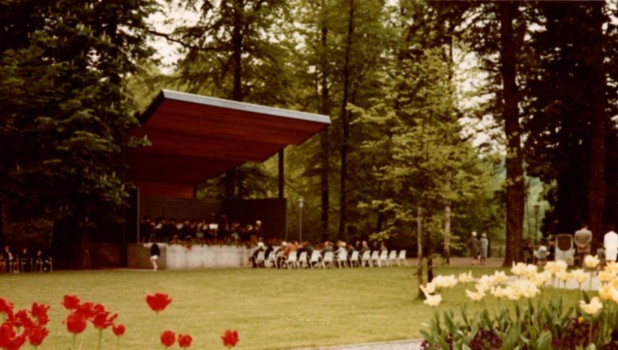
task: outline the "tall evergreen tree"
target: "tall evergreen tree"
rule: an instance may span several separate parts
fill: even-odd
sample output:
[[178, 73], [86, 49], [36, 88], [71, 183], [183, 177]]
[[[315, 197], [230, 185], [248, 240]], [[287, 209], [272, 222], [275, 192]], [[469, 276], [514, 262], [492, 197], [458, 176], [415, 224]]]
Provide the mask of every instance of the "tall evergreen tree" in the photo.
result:
[[[188, 87], [189, 92], [204, 93], [231, 100], [257, 103], [274, 106], [285, 106], [289, 84], [286, 65], [290, 52], [281, 29], [283, 22], [287, 21], [287, 2], [283, 0], [225, 0], [221, 1], [168, 1], [175, 5], [198, 13], [198, 21], [194, 24], [177, 26], [172, 33], [153, 32], [182, 45], [184, 55], [178, 65], [180, 85]], [[268, 175], [260, 165], [248, 164], [229, 171], [225, 174], [225, 198], [247, 198], [252, 196], [245, 180], [270, 182]]]
[[547, 184], [556, 183], [550, 190], [548, 199], [552, 207], [546, 222], [546, 228], [553, 233], [572, 232], [583, 222], [587, 222], [594, 233], [596, 244], [603, 233], [603, 220], [613, 220], [612, 216], [605, 216], [610, 210], [606, 198], [607, 189], [613, 186], [612, 173], [605, 170], [615, 168], [615, 158], [605, 150], [616, 138], [616, 127], [609, 117], [615, 114], [616, 91], [609, 82], [617, 80], [613, 67], [616, 57], [614, 47], [616, 28], [608, 16], [608, 8], [604, 2], [556, 2], [538, 4], [531, 15], [540, 29], [532, 33], [532, 46], [538, 62], [530, 72], [527, 93], [532, 99], [526, 109], [532, 118], [525, 125], [531, 131], [526, 143], [531, 174], [538, 176]]
[[[506, 140], [506, 166], [507, 170], [506, 181], [506, 239], [507, 243], [505, 265], [510, 265], [512, 261], [521, 260], [519, 247], [523, 233], [524, 201], [525, 197], [522, 140], [523, 135], [519, 119], [519, 95], [517, 81], [517, 70], [522, 61], [521, 49], [525, 36], [526, 24], [520, 13], [520, 7], [526, 4], [510, 1], [478, 2], [469, 1], [467, 11], [463, 13], [463, 21], [459, 22], [465, 31], [462, 40], [476, 53], [482, 68], [487, 74], [488, 83], [483, 93], [494, 96], [485, 106], [485, 110], [479, 110], [479, 115], [492, 115], [503, 127]], [[436, 6], [440, 7], [439, 2], [434, 2]]]
[[[155, 2], [148, 0], [125, 2], [76, 1], [52, 2], [15, 0], [2, 2], [3, 9], [0, 19], [0, 87], [0, 103], [3, 121], [0, 126], [0, 147], [2, 154], [0, 165], [0, 192], [17, 217], [41, 217], [57, 220], [68, 220], [74, 223], [84, 243], [88, 241], [88, 228], [110, 220], [121, 220], [119, 211], [128, 196], [122, 175], [124, 166], [118, 161], [123, 150], [128, 144], [127, 132], [137, 122], [133, 116], [131, 102], [122, 79], [136, 70], [136, 62], [151, 54], [145, 43], [145, 17], [154, 10]], [[80, 262], [83, 267], [89, 266], [88, 256], [84, 254]]]

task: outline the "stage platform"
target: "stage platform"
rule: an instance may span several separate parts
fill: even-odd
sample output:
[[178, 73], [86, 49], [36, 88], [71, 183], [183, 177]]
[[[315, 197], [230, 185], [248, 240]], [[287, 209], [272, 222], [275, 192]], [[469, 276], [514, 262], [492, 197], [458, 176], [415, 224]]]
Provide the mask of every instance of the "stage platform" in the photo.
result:
[[[189, 269], [214, 268], [224, 268], [245, 267], [249, 266], [248, 260], [251, 254], [252, 250], [243, 246], [207, 245], [195, 244], [188, 246], [177, 244], [171, 244], [159, 243], [161, 254], [157, 263], [160, 269], [176, 270]], [[128, 248], [128, 268], [152, 268], [150, 261], [150, 251], [151, 243], [145, 244], [130, 244]]]

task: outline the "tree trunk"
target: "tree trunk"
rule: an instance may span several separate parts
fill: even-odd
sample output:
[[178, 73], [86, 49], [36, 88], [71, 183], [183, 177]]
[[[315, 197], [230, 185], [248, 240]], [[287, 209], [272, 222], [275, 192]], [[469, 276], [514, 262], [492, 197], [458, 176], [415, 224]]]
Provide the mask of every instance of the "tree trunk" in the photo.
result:
[[[243, 40], [241, 11], [242, 7], [242, 1], [236, 0], [234, 2], [234, 14], [233, 25], [231, 43], [232, 41], [232, 51], [231, 55], [232, 59], [233, 79], [233, 84], [232, 99], [235, 101], [243, 101], [244, 98], [242, 88], [242, 53], [243, 49], [242, 44]], [[237, 172], [237, 168], [225, 172], [225, 198], [228, 199], [236, 198]]]
[[507, 217], [506, 234], [506, 251], [504, 266], [509, 266], [514, 262], [523, 260], [523, 255], [520, 247], [522, 238], [524, 210], [524, 187], [523, 158], [521, 144], [521, 128], [519, 122], [518, 104], [519, 100], [516, 78], [516, 43], [514, 42], [513, 21], [518, 10], [516, 2], [499, 2], [501, 14], [500, 19], [500, 37], [501, 43], [500, 52], [501, 74], [503, 82], [502, 96], [503, 100], [503, 117], [505, 125], [505, 134], [507, 139], [506, 174], [506, 212]]
[[450, 247], [451, 225], [451, 208], [449, 203], [445, 208], [444, 231], [443, 252], [443, 256], [445, 260], [447, 265], [450, 265]]
[[92, 263], [90, 251], [89, 230], [86, 226], [81, 229], [79, 249], [80, 249], [79, 255], [80, 259], [79, 261], [79, 265], [81, 269], [92, 269]]
[[[328, 233], [329, 223], [329, 176], [330, 164], [329, 160], [330, 150], [330, 144], [328, 127], [320, 132], [320, 147], [321, 151], [320, 156], [321, 163], [320, 176], [321, 202], [321, 211], [320, 226], [322, 235]], [[320, 64], [322, 72], [320, 81], [321, 91], [319, 112], [324, 115], [330, 115], [330, 101], [328, 80], [329, 74], [328, 61], [327, 57], [328, 29], [323, 22], [321, 32], [321, 46], [322, 50], [320, 54]], [[322, 1], [322, 7], [326, 7], [324, 1]]]
[[591, 128], [590, 170], [587, 196], [588, 206], [588, 224], [593, 233], [593, 247], [597, 247], [603, 236], [603, 215], [605, 207], [606, 194], [605, 185], [605, 141], [606, 137], [605, 124], [608, 119], [605, 110], [605, 76], [603, 66], [603, 34], [602, 27], [603, 23], [602, 2], [593, 2], [588, 5], [592, 8], [592, 38], [590, 38], [590, 53], [586, 58], [588, 69], [591, 79], [590, 94], [594, 100], [590, 116]]
[[233, 79], [233, 101], [243, 101], [242, 82], [242, 62], [243, 44], [242, 21], [242, 0], [234, 0], [234, 13], [232, 35], [231, 41], [232, 43], [232, 53]]
[[422, 224], [422, 209], [420, 205], [418, 205], [417, 210], [417, 216], [416, 220], [417, 224], [417, 257], [418, 261], [417, 266], [417, 272], [418, 296], [424, 299], [424, 294], [420, 288], [423, 284], [423, 252], [422, 231], [423, 233]]
[[341, 160], [340, 183], [340, 211], [339, 230], [338, 234], [340, 239], [344, 238], [346, 222], [347, 200], [346, 191], [347, 169], [347, 157], [350, 129], [349, 120], [349, 113], [346, 109], [348, 103], [350, 87], [350, 78], [351, 74], [350, 69], [352, 38], [354, 31], [354, 0], [350, 0], [348, 24], [348, 31], [346, 37], [345, 59], [343, 81], [343, 94], [341, 110], [341, 118], [343, 133], [343, 137], [341, 143]]

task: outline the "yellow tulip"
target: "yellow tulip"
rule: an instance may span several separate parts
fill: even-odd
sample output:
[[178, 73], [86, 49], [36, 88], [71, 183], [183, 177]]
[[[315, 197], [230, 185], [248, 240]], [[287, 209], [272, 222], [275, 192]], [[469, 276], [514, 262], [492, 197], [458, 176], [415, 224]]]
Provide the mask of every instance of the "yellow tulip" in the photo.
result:
[[431, 294], [435, 293], [436, 289], [436, 285], [432, 282], [428, 282], [425, 287], [421, 285], [420, 288], [422, 290], [426, 297], [427, 297]]
[[504, 284], [508, 281], [508, 277], [504, 271], [495, 271], [494, 276], [493, 274], [493, 279], [496, 285], [497, 284]]
[[440, 304], [442, 300], [442, 299], [441, 295], [427, 295], [425, 300], [424, 303], [430, 306], [434, 307]]
[[581, 284], [580, 285], [589, 280], [590, 276], [589, 274], [582, 269], [576, 269], [571, 272], [571, 277], [575, 279], [577, 283]]
[[525, 275], [527, 271], [527, 265], [521, 262], [516, 264], [514, 261], [512, 266], [511, 271], [514, 275], [519, 276]]
[[466, 294], [468, 297], [469, 298], [474, 301], [479, 301], [483, 299], [485, 295], [485, 292], [482, 290], [477, 289], [477, 291], [475, 292], [468, 290], [466, 290]]
[[603, 306], [598, 297], [593, 297], [590, 301], [590, 303], [586, 304], [584, 300], [580, 301], [580, 307], [584, 313], [591, 315], [595, 315], [599, 313], [602, 310]]
[[458, 278], [459, 282], [464, 283], [475, 281], [470, 270], [468, 273], [461, 273]]
[[612, 271], [608, 269], [603, 269], [605, 270], [600, 271], [598, 275], [598, 278], [601, 283], [606, 283], [614, 281], [616, 278], [616, 276], [613, 271]]
[[600, 262], [600, 260], [597, 256], [587, 255], [586, 255], [584, 259], [584, 265], [589, 269], [596, 269]]
[[603, 300], [612, 300], [612, 296], [611, 289], [614, 289], [608, 285], [603, 285], [601, 286], [600, 286], [598, 291], [600, 299]]

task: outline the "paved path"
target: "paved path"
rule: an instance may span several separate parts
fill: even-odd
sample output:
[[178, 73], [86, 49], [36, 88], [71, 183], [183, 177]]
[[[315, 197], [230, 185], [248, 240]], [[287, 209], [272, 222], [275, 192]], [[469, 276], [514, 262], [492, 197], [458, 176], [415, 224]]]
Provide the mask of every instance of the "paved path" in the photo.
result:
[[319, 347], [296, 349], [297, 350], [419, 350], [422, 340], [418, 339], [416, 340], [406, 340], [387, 342], [382, 342], [359, 344], [352, 345], [332, 346]]

